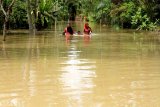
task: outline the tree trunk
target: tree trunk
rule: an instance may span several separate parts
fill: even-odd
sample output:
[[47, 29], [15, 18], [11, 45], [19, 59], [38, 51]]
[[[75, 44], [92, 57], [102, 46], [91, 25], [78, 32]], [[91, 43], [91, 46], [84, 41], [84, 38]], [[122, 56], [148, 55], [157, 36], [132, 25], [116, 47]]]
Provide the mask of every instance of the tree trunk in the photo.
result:
[[36, 21], [38, 17], [38, 13], [37, 15], [38, 10], [39, 0], [34, 0], [33, 13], [33, 31], [35, 35], [36, 31]]
[[3, 41], [7, 40], [6, 39], [6, 35], [7, 27], [6, 28], [7, 24], [8, 20], [9, 22], [9, 18], [11, 10], [11, 9], [13, 5], [16, 0], [12, 0], [11, 4], [7, 7], [6, 12], [3, 6], [3, 0], [0, 0], [0, 8], [2, 11], [5, 17], [3, 27]]
[[[32, 2], [29, 0], [27, 0], [27, 12], [28, 18], [29, 30], [31, 34], [35, 35], [36, 31], [36, 23], [37, 15], [37, 11], [39, 0], [35, 0]], [[31, 4], [33, 6], [31, 9]], [[33, 14], [31, 14], [32, 12], [33, 10]]]
[[33, 28], [33, 22], [31, 12], [31, 4], [30, 0], [27, 0], [27, 14], [28, 18], [29, 30], [30, 33], [33, 34], [33, 30], [34, 26]]
[[6, 27], [7, 25], [7, 21], [5, 19], [3, 26], [3, 41], [7, 40], [6, 39], [6, 35], [7, 27]]

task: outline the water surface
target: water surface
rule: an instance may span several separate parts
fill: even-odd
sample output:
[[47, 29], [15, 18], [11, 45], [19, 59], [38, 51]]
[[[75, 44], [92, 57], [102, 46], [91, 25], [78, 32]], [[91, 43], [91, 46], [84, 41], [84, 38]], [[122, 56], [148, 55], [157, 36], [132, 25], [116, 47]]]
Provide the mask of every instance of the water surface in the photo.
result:
[[[117, 31], [106, 27], [101, 27], [97, 25], [91, 25], [94, 33], [91, 39], [85, 39], [80, 36], [76, 36], [70, 41], [65, 41], [65, 38], [61, 34], [61, 32], [64, 28], [65, 24], [60, 24], [56, 26], [56, 31], [54, 28], [49, 31], [39, 32], [39, 35], [31, 36], [24, 34], [16, 34], [8, 36], [5, 42], [0, 41], [0, 107], [160, 107], [160, 35], [152, 32], [136, 32], [133, 30], [121, 30]], [[75, 30], [82, 30], [84, 25], [77, 23], [73, 25]], [[2, 39], [1, 35], [0, 39]]]

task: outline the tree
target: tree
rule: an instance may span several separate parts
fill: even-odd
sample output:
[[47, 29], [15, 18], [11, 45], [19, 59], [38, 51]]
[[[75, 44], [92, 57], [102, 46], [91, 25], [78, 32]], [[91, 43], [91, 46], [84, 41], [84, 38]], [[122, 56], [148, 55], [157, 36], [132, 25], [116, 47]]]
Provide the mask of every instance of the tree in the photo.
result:
[[[3, 4], [5, 4], [6, 3], [7, 4], [5, 0], [0, 0], [0, 8], [2, 11], [4, 15], [4, 23], [3, 23], [3, 41], [5, 41], [6, 39], [7, 24], [9, 20], [10, 14], [12, 12], [12, 7], [14, 5], [14, 3], [16, 0], [12, 0], [9, 6], [6, 6], [6, 7]], [[5, 3], [4, 2], [5, 2]], [[4, 8], [5, 7], [5, 8]]]
[[29, 28], [30, 33], [35, 34], [36, 28], [36, 20], [37, 16], [38, 6], [39, 0], [30, 0], [32, 1], [28, 0], [26, 1], [27, 3], [27, 14], [28, 18]]
[[33, 33], [33, 28], [36, 28], [34, 27], [33, 26], [33, 22], [31, 13], [32, 9], [31, 8], [31, 4], [30, 0], [25, 1], [27, 2], [27, 13], [28, 19], [29, 29], [30, 33]]
[[54, 21], [56, 16], [57, 18], [57, 11], [59, 11], [59, 9], [57, 5], [58, 5], [58, 0], [27, 0], [27, 6], [28, 10], [27, 8], [28, 18], [29, 28], [31, 32], [35, 32], [36, 29], [39, 30], [43, 29], [48, 27], [48, 23], [51, 23], [53, 19]]

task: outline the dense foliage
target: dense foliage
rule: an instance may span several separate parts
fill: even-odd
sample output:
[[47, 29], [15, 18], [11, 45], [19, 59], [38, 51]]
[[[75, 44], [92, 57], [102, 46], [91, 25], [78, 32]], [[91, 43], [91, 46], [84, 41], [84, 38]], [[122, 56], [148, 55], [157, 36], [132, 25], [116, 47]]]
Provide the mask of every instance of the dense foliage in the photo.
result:
[[108, 23], [112, 25], [118, 25], [119, 27], [126, 28], [132, 28], [140, 30], [155, 30], [158, 24], [159, 24], [160, 14], [160, 1], [156, 0], [150, 0], [152, 1], [144, 0], [112, 0], [112, 2], [109, 2], [109, 0], [101, 0], [103, 1], [98, 4], [100, 5], [97, 5], [97, 14], [95, 18], [97, 20], [104, 20], [103, 23]]
[[[30, 7], [35, 7], [37, 11], [36, 12], [37, 15], [36, 20], [36, 25], [37, 29], [41, 30], [43, 28], [47, 28], [49, 24], [53, 24], [55, 20], [75, 20], [75, 17], [78, 16], [84, 17], [84, 16], [88, 17], [90, 21], [100, 22], [104, 24], [117, 25], [120, 27], [125, 28], [132, 28], [140, 30], [154, 30], [159, 23], [160, 15], [160, 1], [158, 0], [105, 0], [39, 0], [38, 5], [39, 6], [34, 5], [35, 0], [30, 0], [32, 6]], [[26, 5], [26, 0], [16, 0], [16, 1], [12, 9], [11, 18], [10, 16], [9, 22], [8, 24], [10, 28], [28, 28], [27, 12]], [[0, 11], [0, 28], [2, 28], [3, 24], [4, 17], [2, 13], [2, 11]], [[7, 8], [7, 4], [9, 0], [3, 0], [3, 4], [4, 8]], [[32, 13], [35, 9], [33, 8]]]

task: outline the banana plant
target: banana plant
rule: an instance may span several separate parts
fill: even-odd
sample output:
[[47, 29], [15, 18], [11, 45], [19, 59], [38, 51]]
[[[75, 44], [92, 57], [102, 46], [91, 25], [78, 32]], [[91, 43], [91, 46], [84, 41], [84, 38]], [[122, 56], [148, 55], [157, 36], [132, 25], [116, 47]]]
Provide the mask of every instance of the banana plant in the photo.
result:
[[62, 7], [61, 5], [63, 1], [61, 0], [40, 0], [40, 1], [37, 14], [38, 14], [37, 23], [38, 25], [42, 25], [42, 27], [46, 28], [48, 24], [52, 24], [49, 22], [54, 22], [60, 14], [60, 11], [62, 11]]

